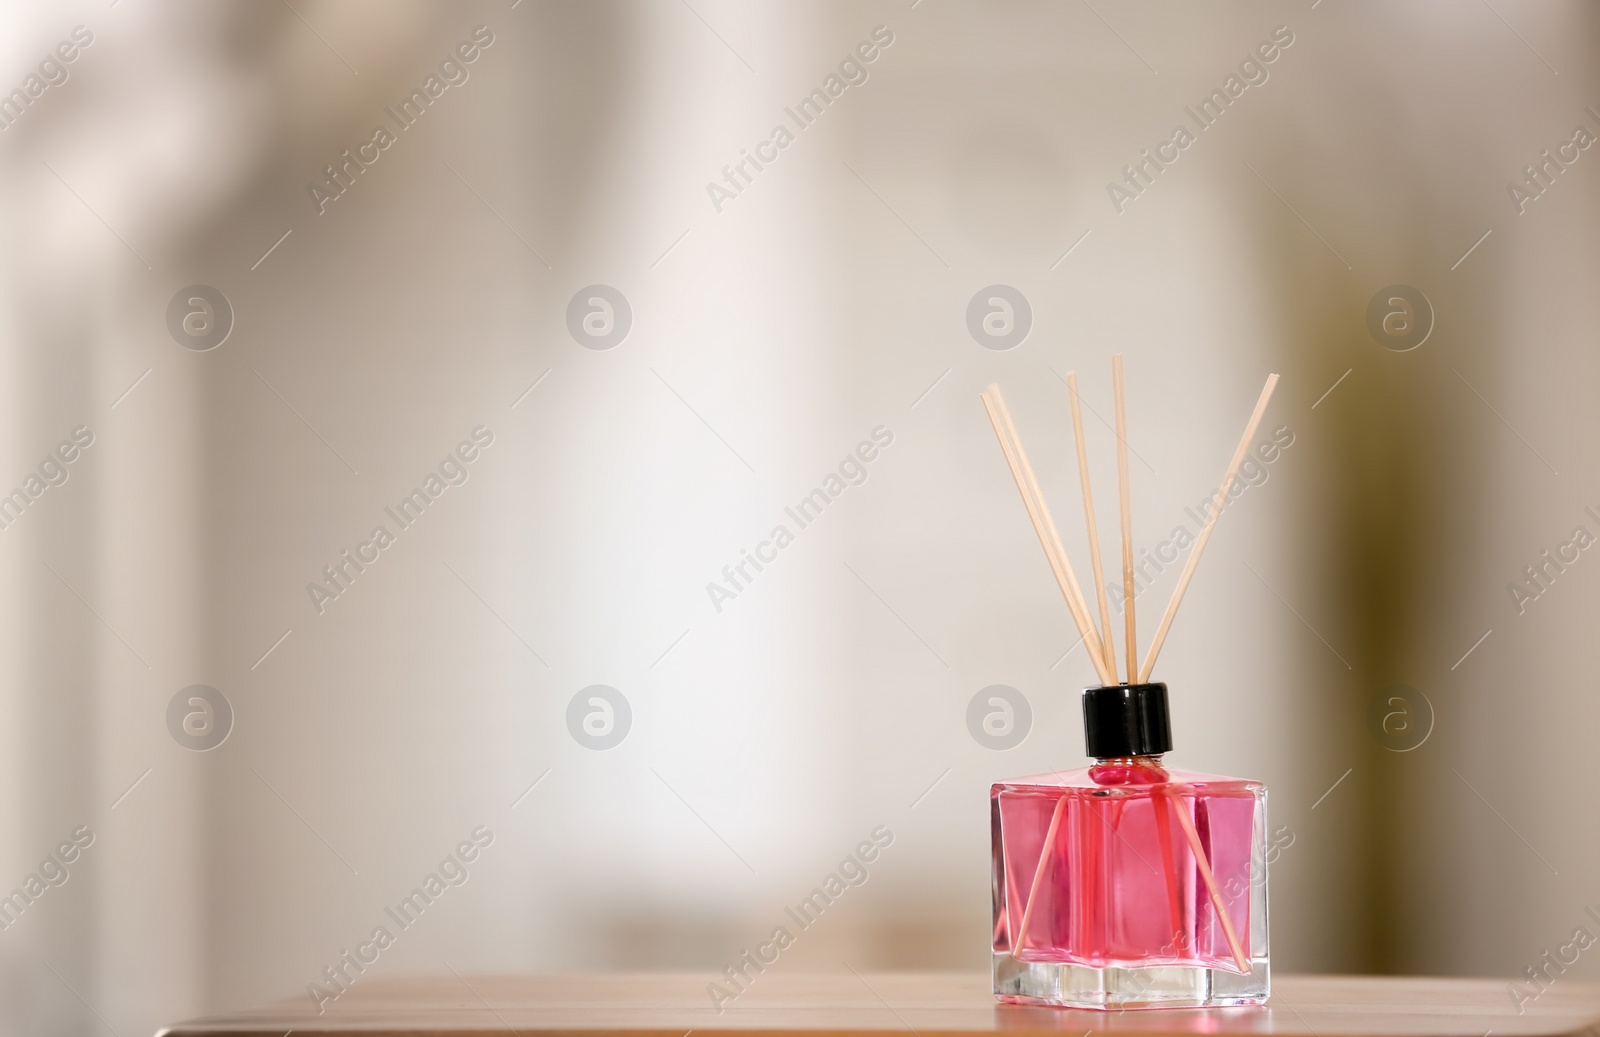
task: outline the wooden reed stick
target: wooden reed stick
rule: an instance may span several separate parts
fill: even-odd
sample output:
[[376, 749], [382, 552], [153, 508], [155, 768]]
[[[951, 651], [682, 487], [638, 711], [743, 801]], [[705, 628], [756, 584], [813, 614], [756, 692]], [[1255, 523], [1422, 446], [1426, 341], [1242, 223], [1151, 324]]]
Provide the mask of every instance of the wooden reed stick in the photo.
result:
[[1126, 664], [1129, 682], [1136, 682], [1138, 670], [1137, 660], [1134, 567], [1133, 556], [1129, 471], [1122, 357], [1120, 353], [1112, 356], [1112, 370], [1115, 405], [1115, 422], [1118, 445], [1118, 466], [1124, 601]]
[[1117, 682], [1117, 666], [1095, 517], [1087, 458], [1086, 440], [1083, 431], [1080, 400], [1075, 372], [1069, 372], [1066, 377], [1070, 400], [1074, 435], [1089, 547], [1091, 554], [1091, 566], [1100, 618], [1100, 632], [1106, 668], [1112, 675], [1112, 683]]
[[1115, 683], [1115, 678], [1104, 665], [1104, 652], [1087, 601], [1067, 555], [1038, 481], [1003, 396], [997, 384], [991, 384], [989, 392], [1005, 428], [1015, 456], [1029, 487], [1038, 512], [1048, 533], [1049, 549], [1053, 550], [1066, 578], [1066, 590], [1075, 606], [1075, 614], [1079, 621], [1080, 634], [1089, 650], [1097, 673], [1105, 684]]
[[1171, 796], [1170, 802], [1194, 854], [1197, 867], [1206, 886], [1234, 960], [1242, 972], [1250, 973], [1251, 966], [1243, 950], [1210, 866], [1202, 843], [1185, 806], [1176, 796]]
[[990, 391], [980, 396], [1047, 559], [1085, 644], [1097, 673], [1104, 684], [1116, 683], [1106, 672], [1102, 649], [1063, 547], [1033, 474], [997, 386], [991, 384]]
[[1229, 493], [1280, 377], [1274, 372], [1266, 380], [1255, 408], [1228, 468], [1212, 509], [1181, 574], [1171, 599], [1158, 627], [1139, 674], [1139, 683], [1148, 683], [1156, 659], [1162, 646], [1203, 551], [1229, 498]]
[[1078, 626], [1078, 632], [1083, 638], [1083, 644], [1091, 653], [1090, 660], [1102, 683], [1116, 683], [1118, 678], [1103, 664], [1106, 653], [1094, 628], [1094, 618], [1090, 614], [1090, 605], [1083, 595], [1083, 590], [1056, 528], [1056, 522], [1045, 499], [1045, 492], [1038, 485], [1038, 478], [1022, 444], [1022, 440], [999, 386], [989, 386], [989, 395], [1011, 441], [1011, 453], [1016, 458], [1034, 498], [1034, 503], [1050, 537], [1050, 545], [1061, 567], [1061, 572], [1067, 579], [1067, 590], [1077, 604], [1077, 615], [1082, 621]]
[[1069, 797], [1064, 793], [1058, 800], [1046, 833], [1026, 904], [1012, 944], [1012, 955], [1022, 948], [1045, 872], [1048, 857], [1052, 852], [1057, 830]]

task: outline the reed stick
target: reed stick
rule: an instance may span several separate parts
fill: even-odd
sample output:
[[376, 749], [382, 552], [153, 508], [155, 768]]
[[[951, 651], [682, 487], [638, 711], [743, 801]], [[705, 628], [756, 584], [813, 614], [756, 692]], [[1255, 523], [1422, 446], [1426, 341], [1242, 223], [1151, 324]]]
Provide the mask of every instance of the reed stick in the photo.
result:
[[1135, 592], [1129, 470], [1122, 358], [1120, 353], [1112, 356], [1112, 368], [1115, 409], [1115, 425], [1118, 444], [1118, 467], [1121, 533], [1121, 550], [1123, 574], [1126, 664], [1129, 683], [1135, 682], [1138, 671], [1137, 658]]
[[1196, 865], [1206, 886], [1233, 957], [1241, 972], [1249, 973], [1252, 969], [1244, 953], [1212, 871], [1202, 843], [1185, 806], [1176, 796], [1171, 796], [1170, 802], [1195, 856]]
[[1097, 673], [1104, 683], [1114, 683], [1115, 679], [1103, 664], [1104, 653], [1092, 617], [1088, 603], [1066, 552], [1041, 488], [1002, 393], [997, 384], [992, 384], [989, 388], [999, 416], [1006, 430], [1013, 453], [1027, 482], [1038, 513], [1048, 533], [1048, 540], [1066, 578], [1065, 591], [1075, 606], [1081, 636], [1089, 650]]
[[1049, 856], [1052, 852], [1057, 830], [1069, 797], [1064, 793], [1058, 800], [1046, 833], [1026, 904], [1012, 944], [1013, 956], [1022, 948], [1045, 872]]
[[1268, 376], [1246, 428], [1227, 470], [1221, 487], [1214, 499], [1215, 503], [1182, 571], [1172, 597], [1162, 618], [1139, 673], [1139, 683], [1148, 683], [1156, 659], [1167, 635], [1178, 608], [1192, 578], [1199, 560], [1229, 499], [1228, 494], [1237, 478], [1239, 469], [1259, 426], [1279, 378], [1274, 372]]
[[1070, 400], [1074, 435], [1089, 547], [1091, 554], [1091, 566], [1100, 618], [1100, 631], [1106, 668], [1111, 674], [1113, 684], [1118, 680], [1117, 665], [1095, 516], [1087, 456], [1087, 447], [1082, 425], [1081, 404], [1075, 372], [1069, 372], [1066, 377]]
[[990, 385], [989, 391], [980, 395], [1028, 514], [1051, 568], [1085, 644], [1097, 673], [1104, 684], [1116, 683], [1106, 672], [1102, 649], [1074, 574], [1028, 460], [997, 385]]
[[[1159, 851], [1162, 861], [1169, 916], [1169, 924], [1176, 940], [1184, 931], [1183, 914], [1177, 882], [1178, 873], [1171, 832], [1170, 811], [1165, 807], [1170, 800], [1158, 793], [1152, 803]], [[1192, 957], [1197, 949], [1190, 945], [1188, 957]], [[1184, 948], [1174, 947], [1181, 952]]]

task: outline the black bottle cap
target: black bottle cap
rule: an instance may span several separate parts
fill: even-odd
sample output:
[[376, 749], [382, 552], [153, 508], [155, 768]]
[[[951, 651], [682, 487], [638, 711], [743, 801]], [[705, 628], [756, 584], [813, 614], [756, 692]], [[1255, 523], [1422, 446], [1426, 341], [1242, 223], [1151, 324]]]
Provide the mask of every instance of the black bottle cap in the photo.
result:
[[1105, 758], [1164, 754], [1172, 749], [1166, 685], [1162, 683], [1112, 685], [1085, 689], [1083, 699], [1086, 751], [1090, 757]]

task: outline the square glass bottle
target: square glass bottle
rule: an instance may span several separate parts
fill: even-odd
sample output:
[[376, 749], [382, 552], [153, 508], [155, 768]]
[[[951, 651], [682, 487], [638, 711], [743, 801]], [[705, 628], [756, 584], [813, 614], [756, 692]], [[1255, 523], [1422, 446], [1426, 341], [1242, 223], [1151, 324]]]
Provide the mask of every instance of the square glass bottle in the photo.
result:
[[991, 790], [994, 924], [992, 945], [994, 992], [1004, 1002], [1105, 1009], [1198, 1007], [1259, 1004], [1269, 996], [1265, 786], [1253, 781], [1165, 769], [1161, 756], [1172, 748], [1164, 683], [1092, 687], [1084, 692], [1086, 747], [1096, 762], [1090, 767], [995, 783]]

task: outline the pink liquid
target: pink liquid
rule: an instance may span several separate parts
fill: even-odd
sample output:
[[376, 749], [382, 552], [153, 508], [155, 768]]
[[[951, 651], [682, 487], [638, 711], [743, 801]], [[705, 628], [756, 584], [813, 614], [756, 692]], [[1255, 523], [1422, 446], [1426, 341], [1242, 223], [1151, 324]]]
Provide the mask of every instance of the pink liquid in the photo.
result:
[[1023, 962], [1063, 963], [1101, 968], [1183, 964], [1243, 973], [1195, 856], [1194, 841], [1199, 841], [1245, 962], [1252, 960], [1251, 918], [1252, 848], [1264, 832], [1264, 786], [1257, 782], [1163, 769], [1156, 757], [1101, 761], [1093, 767], [994, 784], [991, 791], [995, 903], [994, 950]]

